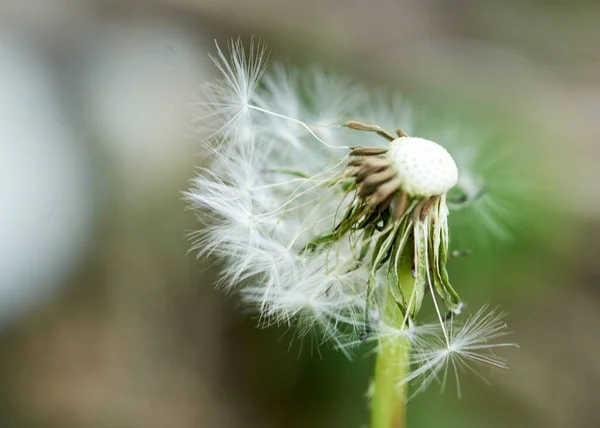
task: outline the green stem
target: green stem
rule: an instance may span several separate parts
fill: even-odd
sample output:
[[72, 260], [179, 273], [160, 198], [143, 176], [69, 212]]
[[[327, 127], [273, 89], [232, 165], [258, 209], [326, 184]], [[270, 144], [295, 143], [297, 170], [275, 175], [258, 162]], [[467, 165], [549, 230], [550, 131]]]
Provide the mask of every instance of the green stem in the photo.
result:
[[[410, 342], [406, 337], [399, 336], [395, 337], [385, 337], [380, 340], [373, 383], [373, 392], [371, 404], [371, 428], [405, 428], [406, 406], [407, 386], [399, 384], [405, 377], [409, 369], [410, 353]], [[401, 329], [404, 321], [402, 312], [399, 308], [391, 292], [387, 290], [385, 298], [383, 315], [386, 324], [394, 328]], [[408, 267], [406, 274], [402, 275], [403, 279], [412, 278], [410, 263]]]
[[371, 405], [371, 428], [405, 428], [405, 415], [406, 385], [399, 386], [399, 382], [406, 374], [410, 348], [410, 343], [405, 339], [398, 340], [384, 339], [381, 344], [381, 348], [376, 363], [373, 395]]

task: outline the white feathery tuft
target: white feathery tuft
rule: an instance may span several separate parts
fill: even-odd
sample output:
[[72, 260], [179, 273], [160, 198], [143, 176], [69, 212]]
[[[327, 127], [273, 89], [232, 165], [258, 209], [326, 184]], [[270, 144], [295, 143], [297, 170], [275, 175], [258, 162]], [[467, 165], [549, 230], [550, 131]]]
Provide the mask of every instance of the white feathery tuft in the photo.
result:
[[247, 135], [252, 131], [247, 128], [251, 125], [249, 118], [250, 112], [248, 107], [252, 101], [265, 68], [267, 53], [266, 45], [262, 41], [251, 42], [249, 51], [247, 54], [241, 39], [228, 41], [228, 54], [223, 52], [216, 41], [217, 55], [209, 55], [221, 75], [214, 83], [210, 83], [205, 86], [204, 101], [200, 103], [200, 116], [193, 119], [204, 130], [209, 130], [209, 137], [237, 135]]
[[[507, 369], [504, 360], [495, 355], [494, 350], [498, 348], [517, 347], [514, 343], [496, 341], [510, 334], [504, 321], [505, 314], [494, 311], [485, 306], [464, 321], [451, 320], [445, 326], [447, 336], [439, 334], [439, 329], [428, 329], [416, 346], [411, 351], [411, 370], [407, 376], [398, 382], [404, 384], [417, 380], [418, 385], [413, 394], [417, 394], [425, 389], [434, 381], [441, 382], [442, 391], [445, 387], [449, 372], [453, 372], [456, 382], [457, 392], [460, 397], [459, 372], [469, 371], [475, 374], [485, 382], [488, 380], [475, 369], [474, 365], [487, 366], [492, 368]], [[431, 334], [434, 330], [438, 334]]]

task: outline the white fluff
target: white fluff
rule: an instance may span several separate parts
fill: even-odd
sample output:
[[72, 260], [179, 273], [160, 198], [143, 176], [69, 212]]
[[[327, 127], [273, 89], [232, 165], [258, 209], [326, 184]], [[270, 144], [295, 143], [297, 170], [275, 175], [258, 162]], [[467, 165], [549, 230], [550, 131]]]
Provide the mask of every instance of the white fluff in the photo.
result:
[[[246, 303], [258, 310], [261, 325], [296, 324], [301, 334], [320, 330], [323, 341], [334, 342], [341, 350], [359, 343], [358, 334], [364, 329], [366, 290], [366, 282], [371, 267], [358, 261], [358, 251], [351, 239], [342, 239], [326, 251], [304, 251], [311, 240], [332, 229], [350, 201], [341, 184], [331, 185], [331, 180], [340, 180], [350, 145], [383, 146], [388, 143], [376, 135], [344, 129], [340, 125], [350, 119], [359, 119], [394, 129], [401, 126], [408, 134], [418, 131], [411, 120], [412, 111], [396, 99], [387, 102], [379, 95], [373, 95], [342, 77], [317, 70], [288, 70], [278, 66], [263, 76], [266, 53], [263, 44], [252, 45], [250, 55], [246, 55], [240, 42], [231, 42], [229, 56], [220, 50], [213, 59], [221, 75], [217, 82], [209, 85], [205, 101], [197, 105], [203, 114], [197, 119], [203, 134], [211, 136], [203, 143], [214, 156], [212, 167], [201, 171], [186, 194], [188, 201], [198, 212], [205, 227], [194, 235], [195, 248], [201, 258], [211, 254], [224, 260], [221, 284], [228, 289], [237, 289]], [[456, 165], [444, 148], [429, 141], [432, 157], [425, 162], [430, 179], [423, 189], [413, 182], [418, 195], [451, 188], [457, 181]], [[425, 367], [409, 378], [418, 378], [436, 368], [433, 361], [448, 362], [435, 354], [439, 344], [424, 339], [433, 337], [432, 328], [442, 338], [448, 334], [438, 326], [414, 326], [398, 334], [411, 334], [419, 349], [417, 363]], [[478, 327], [483, 338], [487, 338], [485, 326], [470, 323], [452, 330], [450, 345], [457, 345], [460, 332], [476, 337]], [[380, 332], [369, 339], [396, 334], [381, 324]], [[443, 153], [441, 176], [435, 176], [439, 153]], [[394, 153], [402, 163], [406, 154]]]
[[518, 347], [512, 342], [496, 342], [510, 333], [507, 329], [504, 320], [505, 314], [496, 312], [485, 306], [464, 321], [452, 321], [448, 323], [447, 337], [426, 331], [411, 353], [411, 365], [412, 371], [399, 383], [403, 384], [414, 381], [418, 381], [418, 385], [413, 394], [417, 394], [426, 388], [434, 381], [439, 381], [443, 391], [445, 387], [449, 371], [454, 375], [458, 394], [460, 397], [460, 389], [459, 372], [470, 371], [480, 377], [485, 383], [487, 380], [476, 371], [475, 365], [485, 365], [499, 369], [507, 369], [505, 361], [493, 353], [497, 348]]

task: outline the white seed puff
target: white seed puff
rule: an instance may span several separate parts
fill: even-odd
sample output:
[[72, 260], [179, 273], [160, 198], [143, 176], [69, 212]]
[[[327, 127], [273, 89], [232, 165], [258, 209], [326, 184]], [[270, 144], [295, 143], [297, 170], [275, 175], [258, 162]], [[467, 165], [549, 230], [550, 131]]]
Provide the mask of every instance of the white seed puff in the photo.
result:
[[411, 137], [400, 137], [391, 142], [388, 149], [388, 157], [393, 163], [402, 182], [402, 189], [413, 196], [429, 197], [444, 194], [457, 184], [458, 178], [458, 169], [451, 155], [440, 145], [432, 141], [421, 138]]
[[[405, 246], [397, 254], [413, 257], [424, 269], [414, 271], [428, 282], [431, 297], [437, 295], [426, 272], [434, 273], [427, 264], [444, 267], [448, 241], [446, 193], [458, 183], [458, 168], [452, 156], [436, 142], [420, 138], [400, 137], [387, 145], [381, 140], [361, 132], [340, 131], [342, 118], [363, 118], [378, 125], [399, 126], [413, 134], [451, 142], [447, 132], [431, 135], [429, 127], [419, 128], [410, 123], [411, 110], [402, 103], [382, 103], [382, 97], [347, 80], [315, 68], [301, 72], [278, 67], [265, 71], [266, 52], [262, 44], [253, 44], [247, 53], [239, 40], [229, 43], [229, 55], [218, 48], [213, 60], [221, 76], [206, 86], [205, 100], [199, 103], [197, 123], [206, 150], [213, 155], [212, 166], [200, 170], [185, 198], [198, 211], [203, 227], [193, 235], [195, 249], [202, 258], [210, 255], [223, 259], [220, 285], [227, 289], [238, 291], [243, 302], [257, 311], [260, 326], [278, 325], [296, 327], [293, 338], [316, 333], [318, 343], [331, 343], [344, 352], [363, 343], [366, 320], [376, 321], [367, 341], [411, 338], [412, 355], [406, 376], [397, 383], [414, 380], [417, 393], [436, 379], [444, 383], [447, 374], [466, 368], [472, 371], [471, 362], [504, 368], [492, 351], [510, 343], [491, 343], [506, 334], [501, 317], [486, 309], [465, 320], [443, 318], [434, 302], [440, 322], [430, 324], [408, 319], [409, 328], [386, 325], [382, 295], [389, 285], [384, 272], [394, 261], [381, 266], [372, 256], [376, 251], [385, 255], [389, 251], [375, 248], [380, 240], [390, 246], [401, 236], [418, 244]], [[401, 219], [389, 218], [391, 227], [372, 230], [370, 236], [356, 226], [364, 220], [360, 204], [376, 214], [386, 213], [399, 189], [411, 196], [405, 210], [425, 209], [427, 216]], [[336, 228], [345, 219], [351, 230], [341, 236]], [[460, 162], [462, 175], [474, 171]], [[372, 303], [367, 290], [374, 285]], [[348, 221], [343, 211], [356, 218]]]

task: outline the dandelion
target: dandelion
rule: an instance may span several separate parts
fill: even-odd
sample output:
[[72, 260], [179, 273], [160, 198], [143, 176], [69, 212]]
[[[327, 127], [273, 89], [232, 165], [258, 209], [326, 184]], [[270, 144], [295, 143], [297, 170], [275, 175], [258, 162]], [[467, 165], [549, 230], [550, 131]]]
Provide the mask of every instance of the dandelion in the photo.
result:
[[[456, 319], [465, 306], [449, 280], [446, 263], [450, 253], [448, 217], [451, 209], [477, 204], [486, 187], [469, 178], [469, 171], [460, 171], [453, 157], [426, 129], [421, 135], [412, 121], [413, 111], [402, 103], [357, 87], [350, 80], [315, 70], [302, 71], [277, 68], [265, 75], [265, 45], [253, 44], [248, 56], [239, 41], [229, 43], [229, 56], [218, 48], [213, 60], [222, 77], [208, 86], [198, 121], [207, 138], [204, 146], [213, 156], [212, 167], [200, 170], [185, 198], [197, 209], [204, 227], [194, 235], [194, 247], [201, 257], [212, 255], [223, 259], [221, 287], [238, 290], [242, 300], [258, 311], [260, 326], [285, 325], [296, 329], [297, 335], [318, 334], [322, 343], [330, 343], [345, 352], [370, 341], [376, 344], [377, 359], [371, 404], [373, 428], [403, 421], [406, 384], [413, 381], [416, 393], [441, 378], [443, 384], [448, 372], [470, 368], [469, 361], [504, 369], [504, 363], [485, 352], [509, 343], [491, 344], [506, 333], [500, 317], [484, 308], [466, 321]], [[430, 295], [438, 320], [435, 324], [422, 323], [418, 315], [426, 296]], [[355, 119], [366, 118], [384, 124], [397, 120], [395, 133]], [[455, 188], [465, 197], [450, 201], [448, 192]]]

